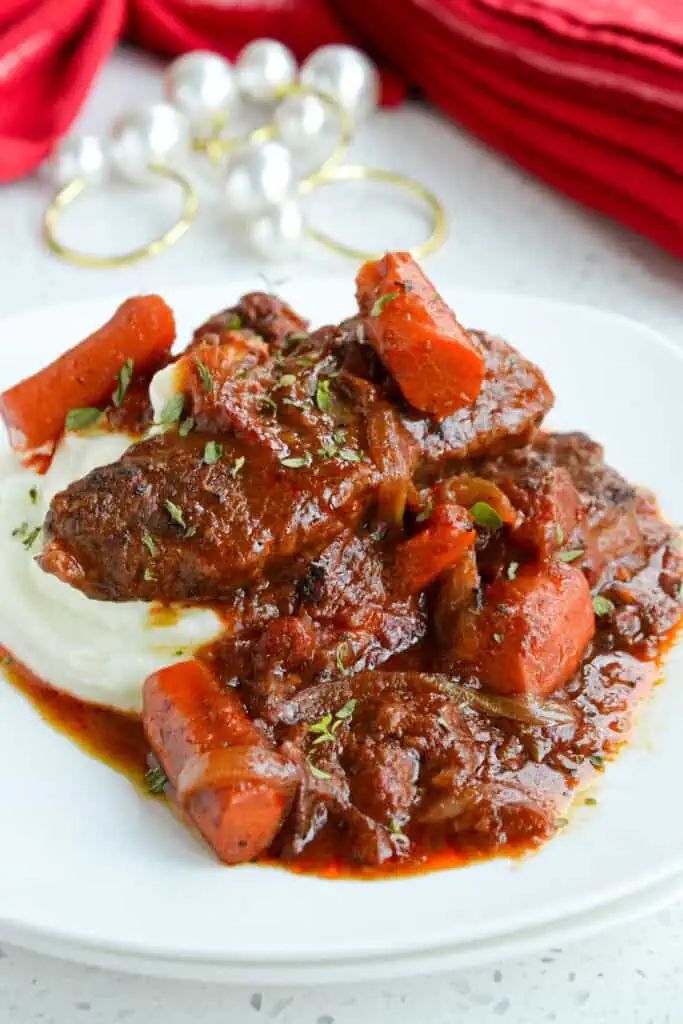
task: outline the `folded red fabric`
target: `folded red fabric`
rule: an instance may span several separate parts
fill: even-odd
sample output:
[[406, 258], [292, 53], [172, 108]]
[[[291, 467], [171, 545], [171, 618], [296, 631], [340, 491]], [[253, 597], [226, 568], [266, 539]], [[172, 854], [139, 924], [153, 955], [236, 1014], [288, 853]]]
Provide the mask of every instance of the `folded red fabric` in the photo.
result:
[[[683, 256], [683, 44], [681, 13], [671, 19], [663, 42], [643, 32], [637, 37], [616, 22], [622, 0], [588, 0], [580, 5], [567, 0], [410, 0], [398, 5], [390, 0], [339, 0], [344, 12], [367, 33], [375, 31], [377, 44], [443, 110], [492, 145], [568, 195], [630, 226]], [[661, 15], [667, 0], [656, 0], [654, 5]], [[588, 30], [596, 22], [599, 26], [597, 40]], [[658, 64], [653, 58], [655, 51], [667, 54]], [[564, 30], [573, 14], [571, 32]]]

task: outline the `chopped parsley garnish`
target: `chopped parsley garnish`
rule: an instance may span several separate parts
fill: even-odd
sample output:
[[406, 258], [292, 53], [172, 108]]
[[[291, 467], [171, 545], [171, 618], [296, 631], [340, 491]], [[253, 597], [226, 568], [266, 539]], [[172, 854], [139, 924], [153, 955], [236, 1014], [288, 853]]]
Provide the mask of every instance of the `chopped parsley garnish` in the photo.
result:
[[183, 512], [179, 506], [169, 500], [165, 500], [164, 505], [172, 520], [185, 529], [186, 525], [184, 518]]
[[157, 577], [153, 570], [149, 568], [145, 568], [143, 575], [144, 582], [155, 582], [157, 579]]
[[297, 362], [301, 367], [305, 369], [310, 367], [315, 364], [318, 360], [314, 357], [309, 355], [304, 355], [297, 357]]
[[591, 796], [584, 798], [584, 804], [589, 806], [593, 806], [597, 805], [598, 801], [595, 797], [589, 797]]
[[161, 412], [160, 419], [160, 424], [165, 427], [169, 428], [179, 420], [182, 414], [185, 402], [185, 396], [181, 393], [176, 393], [166, 402]]
[[355, 698], [351, 698], [335, 713], [335, 717], [339, 720], [346, 720], [351, 718], [354, 712], [358, 702]]
[[230, 471], [232, 477], [235, 478], [239, 475], [246, 462], [246, 458], [243, 456], [239, 456], [235, 461]]
[[195, 424], [194, 418], [188, 417], [181, 423], [178, 429], [178, 432], [181, 437], [187, 437], [194, 428]]
[[431, 517], [434, 507], [432, 499], [430, 498], [425, 506], [416, 517], [416, 521], [421, 523], [427, 521]]
[[589, 756], [590, 763], [597, 769], [600, 770], [604, 769], [605, 763], [604, 758], [599, 754], [595, 753]]
[[197, 527], [195, 525], [191, 525], [185, 530], [184, 537], [188, 539], [196, 535], [197, 531]]
[[486, 502], [480, 501], [474, 504], [470, 510], [472, 516], [476, 524], [490, 532], [494, 532], [501, 528], [503, 521], [497, 512]]
[[332, 777], [330, 773], [326, 772], [313, 763], [309, 757], [307, 761], [309, 769], [314, 778], [321, 780], [326, 780]]
[[559, 552], [558, 556], [560, 560], [566, 563], [571, 563], [577, 560], [583, 555], [584, 551], [583, 549], [573, 549], [571, 550], [566, 550]]
[[153, 794], [160, 794], [165, 788], [169, 781], [166, 774], [161, 766], [157, 765], [149, 769], [144, 776], [144, 782], [149, 792]]
[[313, 742], [314, 746], [320, 745], [324, 743], [334, 742], [336, 733], [344, 721], [350, 720], [358, 703], [356, 699], [351, 698], [333, 715], [330, 713], [325, 714], [319, 721], [308, 726], [308, 731], [317, 737]]
[[399, 836], [405, 835], [404, 834], [400, 825], [395, 818], [392, 818], [389, 823], [389, 831], [392, 835]]
[[286, 457], [280, 459], [280, 463], [287, 468], [295, 469], [299, 469], [310, 465], [311, 461], [310, 453], [307, 453], [307, 455], [303, 457]]
[[308, 340], [309, 336], [306, 332], [298, 332], [290, 335], [285, 339], [284, 344], [287, 348], [293, 345], [303, 341]]
[[444, 715], [439, 714], [436, 719], [437, 723], [441, 726], [447, 731], [451, 732], [451, 726], [450, 722], [446, 719]]
[[560, 524], [556, 524], [556, 537], [558, 545], [562, 545], [564, 541], [564, 531]]
[[289, 387], [296, 382], [296, 375], [289, 373], [291, 374], [285, 374], [281, 377], [279, 381], [275, 387], [276, 389]]
[[29, 496], [31, 503], [35, 505], [38, 500], [38, 491], [36, 487], [31, 487], [29, 491]]
[[601, 595], [597, 595], [593, 597], [593, 606], [596, 616], [605, 616], [614, 610], [615, 606], [611, 600]]
[[233, 313], [226, 325], [228, 330], [240, 330], [243, 325], [242, 317], [238, 313]]
[[502, 644], [504, 640], [504, 635], [501, 633], [493, 633], [493, 638], [497, 644]]
[[10, 654], [5, 654], [0, 660], [0, 666], [5, 667], [11, 667], [14, 663], [14, 659]]
[[201, 360], [199, 356], [195, 356], [195, 360], [197, 367], [205, 392], [210, 395], [213, 389], [213, 379], [211, 374], [205, 363]]
[[67, 430], [77, 431], [85, 429], [94, 425], [99, 419], [101, 415], [101, 410], [94, 407], [83, 407], [70, 410], [66, 417], [65, 426]]
[[112, 395], [112, 399], [116, 407], [121, 406], [133, 375], [134, 369], [134, 360], [130, 358], [125, 361], [118, 374], [117, 381], [117, 386]]
[[350, 463], [356, 463], [362, 461], [362, 456], [360, 453], [348, 448], [341, 448], [338, 453], [339, 457], [344, 461]]
[[324, 412], [329, 411], [331, 400], [330, 390], [331, 382], [329, 379], [323, 379], [318, 382], [316, 392], [316, 403], [319, 409]]
[[213, 440], [207, 442], [204, 449], [203, 460], [205, 464], [210, 466], [216, 464], [221, 458], [223, 454], [223, 445], [220, 443]]
[[378, 317], [382, 312], [385, 306], [390, 302], [398, 298], [401, 293], [398, 289], [395, 291], [386, 293], [378, 297], [374, 303], [370, 315], [373, 317]]
[[565, 817], [560, 817], [556, 820], [555, 824], [557, 828], [565, 828], [569, 824], [569, 820]]
[[25, 520], [20, 526], [12, 530], [12, 537], [22, 542], [25, 549], [30, 550], [39, 535], [41, 531], [41, 526], [31, 528]]
[[318, 455], [324, 458], [332, 458], [337, 454], [338, 450], [337, 445], [333, 442], [325, 442], [318, 451]]
[[344, 642], [342, 642], [336, 647], [335, 658], [337, 668], [341, 675], [346, 676], [348, 675], [350, 670], [344, 665], [344, 655], [348, 645]]
[[343, 428], [338, 428], [340, 429], [336, 430], [333, 436], [335, 443], [339, 445], [343, 443], [345, 439], [345, 432]]
[[158, 553], [158, 546], [152, 534], [147, 529], [143, 529], [142, 534], [142, 542], [147, 548], [152, 558], [156, 558]]
[[508, 580], [512, 581], [516, 578], [518, 569], [519, 567], [519, 563], [515, 561], [511, 561], [507, 568], [507, 576]]
[[261, 398], [261, 402], [263, 403], [264, 407], [270, 411], [277, 411], [277, 405], [275, 401], [268, 395], [263, 395]]

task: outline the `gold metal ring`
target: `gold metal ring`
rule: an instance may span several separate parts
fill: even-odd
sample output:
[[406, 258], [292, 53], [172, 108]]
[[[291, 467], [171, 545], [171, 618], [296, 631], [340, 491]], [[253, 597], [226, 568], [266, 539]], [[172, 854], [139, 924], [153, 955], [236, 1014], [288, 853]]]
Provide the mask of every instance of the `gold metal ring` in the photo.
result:
[[[344, 165], [330, 168], [323, 175], [319, 174], [300, 183], [300, 191], [305, 194], [310, 193], [322, 186], [342, 181], [357, 181], [370, 180], [384, 182], [405, 190], [417, 196], [426, 203], [433, 217], [433, 229], [427, 240], [409, 250], [416, 259], [420, 259], [434, 252], [444, 243], [447, 233], [447, 220], [444, 208], [434, 193], [413, 178], [394, 172], [360, 165]], [[323, 232], [307, 226], [306, 231], [307, 235], [337, 253], [356, 260], [366, 260], [380, 258], [386, 250], [370, 252], [345, 245]]]
[[[355, 123], [352, 115], [335, 97], [323, 91], [296, 83], [279, 89], [274, 98], [281, 100], [293, 95], [302, 93], [316, 96], [333, 109], [339, 118], [340, 126], [340, 135], [331, 153], [312, 171], [300, 181], [300, 186], [315, 187], [334, 168], [340, 165], [348, 152], [353, 138]], [[273, 121], [235, 138], [226, 138], [219, 135], [225, 122], [216, 123], [216, 132], [212, 137], [205, 139], [196, 139], [193, 144], [195, 150], [206, 154], [214, 166], [219, 166], [221, 161], [225, 156], [244, 145], [268, 141], [279, 137], [277, 124]]]
[[168, 166], [159, 164], [149, 164], [150, 172], [177, 183], [182, 189], [184, 196], [184, 207], [179, 218], [168, 231], [147, 244], [123, 254], [107, 256], [80, 252], [65, 245], [58, 239], [56, 233], [59, 219], [63, 211], [83, 193], [89, 184], [84, 176], [76, 177], [58, 192], [50, 204], [44, 216], [44, 233], [49, 248], [56, 254], [64, 259], [80, 266], [102, 268], [109, 268], [131, 264], [164, 251], [176, 242], [187, 230], [194, 220], [198, 207], [198, 196], [193, 186], [186, 177]]

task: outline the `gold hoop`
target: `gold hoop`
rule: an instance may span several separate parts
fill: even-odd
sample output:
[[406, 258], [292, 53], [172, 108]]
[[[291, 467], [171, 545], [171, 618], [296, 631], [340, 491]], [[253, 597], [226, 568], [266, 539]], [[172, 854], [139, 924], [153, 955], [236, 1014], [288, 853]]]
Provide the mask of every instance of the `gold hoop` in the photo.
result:
[[168, 166], [159, 164], [149, 164], [149, 171], [177, 183], [182, 188], [185, 200], [183, 210], [180, 217], [169, 230], [149, 243], [120, 255], [104, 256], [80, 252], [65, 245], [58, 240], [56, 233], [59, 219], [63, 211], [83, 193], [88, 185], [88, 180], [83, 176], [76, 177], [58, 192], [50, 204], [44, 216], [44, 231], [47, 244], [54, 253], [64, 259], [77, 265], [86, 267], [109, 268], [131, 264], [148, 257], [157, 255], [172, 246], [187, 230], [194, 220], [198, 207], [198, 196], [193, 186], [186, 177]]
[[[315, 187], [332, 170], [340, 165], [348, 152], [353, 138], [355, 123], [352, 114], [332, 95], [317, 89], [296, 83], [279, 89], [273, 98], [281, 100], [293, 95], [302, 93], [318, 97], [338, 115], [340, 123], [340, 136], [331, 152], [322, 163], [301, 180], [300, 186]], [[216, 125], [217, 131], [215, 135], [207, 139], [196, 139], [193, 144], [195, 150], [206, 154], [213, 165], [218, 166], [222, 158], [244, 145], [266, 141], [280, 137], [276, 124], [272, 121], [236, 138], [223, 138], [218, 134], [225, 122]]]
[[[408, 250], [416, 259], [420, 259], [436, 251], [445, 241], [447, 234], [447, 220], [444, 208], [433, 192], [414, 179], [395, 172], [359, 165], [344, 165], [330, 168], [323, 175], [319, 174], [311, 182], [310, 178], [301, 182], [299, 188], [302, 193], [310, 193], [322, 186], [342, 181], [352, 181], [373, 180], [387, 183], [403, 189], [417, 196], [425, 202], [433, 215], [434, 223], [432, 232], [426, 241]], [[306, 234], [332, 251], [355, 260], [379, 259], [386, 251], [370, 252], [351, 247], [314, 228], [306, 227]]]

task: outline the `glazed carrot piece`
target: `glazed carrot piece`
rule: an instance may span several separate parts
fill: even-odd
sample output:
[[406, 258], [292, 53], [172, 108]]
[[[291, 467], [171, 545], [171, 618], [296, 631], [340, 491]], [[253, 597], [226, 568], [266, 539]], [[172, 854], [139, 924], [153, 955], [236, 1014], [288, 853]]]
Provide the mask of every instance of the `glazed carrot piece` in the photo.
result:
[[150, 746], [167, 775], [180, 804], [201, 834], [225, 863], [232, 864], [251, 860], [268, 847], [278, 832], [288, 811], [296, 784], [293, 767], [271, 750], [259, 731], [248, 717], [236, 691], [222, 689], [208, 667], [197, 659], [166, 667], [146, 679], [143, 691], [143, 723]]
[[546, 696], [567, 682], [576, 671], [595, 630], [595, 620], [589, 587], [584, 574], [573, 565], [559, 562], [545, 565], [534, 564], [523, 567], [514, 579], [500, 578], [485, 589], [483, 609], [469, 609], [461, 617], [450, 653], [455, 667], [475, 672], [486, 687], [500, 694]]
[[394, 377], [406, 399], [415, 407], [441, 420], [474, 401], [480, 392], [485, 370], [484, 357], [476, 343], [465, 330], [409, 253], [387, 253], [382, 259], [362, 265], [357, 277], [357, 298], [361, 312], [364, 316], [369, 340]]
[[13, 448], [20, 452], [35, 451], [53, 445], [63, 432], [67, 415], [74, 409], [97, 407], [108, 403], [115, 388], [117, 376], [127, 360], [132, 360], [136, 372], [154, 369], [167, 356], [175, 337], [175, 323], [172, 311], [158, 295], [131, 297], [119, 307], [111, 319], [98, 330], [43, 369], [0, 395], [0, 412], [5, 422]]
[[399, 546], [396, 551], [394, 569], [401, 590], [406, 594], [418, 594], [444, 572], [455, 565], [475, 543], [476, 533], [471, 519], [466, 510], [456, 505], [440, 505], [433, 511], [426, 528]]

